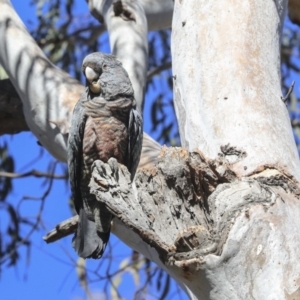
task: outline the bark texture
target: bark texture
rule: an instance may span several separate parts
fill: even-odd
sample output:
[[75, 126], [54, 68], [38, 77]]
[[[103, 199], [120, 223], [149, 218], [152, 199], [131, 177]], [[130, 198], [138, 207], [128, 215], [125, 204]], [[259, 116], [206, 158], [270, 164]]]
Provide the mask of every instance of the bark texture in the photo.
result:
[[176, 0], [174, 11], [172, 31], [172, 48], [174, 83], [174, 99], [177, 116], [179, 123], [182, 145], [190, 150], [197, 148], [210, 158], [216, 158], [221, 146], [229, 144], [248, 154], [242, 161], [238, 157], [230, 156], [235, 161], [234, 170], [240, 175], [247, 175], [263, 164], [277, 164], [300, 180], [300, 166], [287, 109], [281, 98], [280, 49], [281, 32], [287, 1], [259, 0], [250, 0], [239, 2], [225, 1], [221, 4], [217, 1], [186, 1]]
[[145, 14], [147, 20], [148, 30], [157, 30], [161, 29], [170, 28], [172, 24], [173, 9], [174, 5], [174, 0], [144, 0], [138, 1], [116, 0], [115, 1], [109, 0], [88, 0], [89, 9], [95, 18], [102, 22], [104, 21], [104, 7], [108, 7], [113, 4], [118, 12], [120, 12], [118, 15], [126, 19], [134, 19], [134, 14], [128, 8], [128, 3], [136, 2], [140, 6], [141, 6]]
[[[144, 168], [137, 174], [134, 189], [131, 187], [129, 171], [120, 164], [118, 174], [102, 161], [96, 161], [93, 166], [93, 179], [90, 184], [91, 192], [95, 194], [99, 202], [105, 203], [110, 211], [124, 224], [132, 230], [157, 253], [156, 262], [190, 291], [192, 298], [201, 299], [286, 299], [296, 292], [300, 285], [298, 267], [290, 258], [294, 259], [299, 256], [300, 243], [298, 236], [300, 225], [297, 221], [300, 216], [299, 203], [300, 188], [294, 178], [273, 166], [264, 166], [246, 177], [240, 177], [233, 171], [233, 167], [222, 155], [216, 160], [206, 159], [200, 151], [190, 152], [181, 148], [165, 148], [161, 150], [160, 160], [156, 167]], [[127, 241], [126, 232], [113, 231], [121, 238]], [[141, 251], [140, 247], [132, 245], [136, 250]], [[289, 273], [289, 281], [285, 278]], [[147, 256], [147, 251], [141, 252]]]
[[[196, 148], [201, 149], [203, 156], [216, 161], [219, 156], [227, 161], [234, 180], [218, 184], [207, 200], [212, 229], [209, 233], [215, 244], [210, 244], [212, 252], [204, 255], [199, 254], [187, 259], [186, 254], [174, 256], [174, 266], [180, 267], [184, 283], [198, 299], [291, 299], [297, 296], [300, 290], [299, 257], [299, 240], [297, 233], [300, 225], [298, 221], [300, 215], [298, 182], [300, 178], [299, 160], [286, 107], [281, 98], [280, 73], [280, 46], [281, 32], [287, 1], [257, 0], [249, 0], [241, 2], [227, 1], [186, 1], [176, 0], [174, 9], [172, 39], [172, 48], [174, 83], [174, 99], [183, 146], [191, 151]], [[182, 256], [183, 260], [177, 260]]]

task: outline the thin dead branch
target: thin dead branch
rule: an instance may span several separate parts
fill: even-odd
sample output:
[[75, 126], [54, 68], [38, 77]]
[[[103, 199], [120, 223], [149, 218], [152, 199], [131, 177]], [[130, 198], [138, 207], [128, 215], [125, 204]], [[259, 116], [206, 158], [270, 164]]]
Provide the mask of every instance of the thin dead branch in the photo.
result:
[[282, 101], [285, 103], [286, 103], [290, 96], [293, 90], [295, 83], [295, 82], [294, 80], [289, 88], [287, 93], [285, 97], [281, 97]]
[[43, 238], [46, 243], [51, 243], [56, 241], [69, 235], [74, 233], [76, 230], [78, 223], [78, 215], [76, 215], [60, 223], [52, 230], [45, 236]]
[[172, 67], [172, 62], [168, 62], [166, 63], [165, 63], [159, 66], [148, 71], [147, 76], [147, 81], [149, 81], [156, 75], [157, 75], [163, 71], [167, 70]]
[[0, 172], [0, 177], [4, 177], [14, 179], [18, 179], [33, 176], [33, 177], [42, 178], [61, 179], [67, 180], [65, 179], [69, 178], [65, 175], [60, 175], [52, 174], [35, 170], [30, 171], [25, 173], [14, 173], [4, 172]]
[[[86, 45], [90, 45], [96, 41], [99, 37], [101, 35], [106, 31], [106, 29], [104, 25], [100, 25], [98, 26], [90, 26], [83, 28], [81, 28], [67, 35], [64, 35], [60, 37], [56, 37], [51, 39], [43, 39], [37, 42], [40, 47], [44, 47], [47, 45], [52, 44], [54, 43], [58, 45], [64, 42], [73, 43], [78, 43], [80, 42]], [[89, 37], [85, 37], [85, 36], [81, 34], [86, 34], [84, 33], [89, 33]]]

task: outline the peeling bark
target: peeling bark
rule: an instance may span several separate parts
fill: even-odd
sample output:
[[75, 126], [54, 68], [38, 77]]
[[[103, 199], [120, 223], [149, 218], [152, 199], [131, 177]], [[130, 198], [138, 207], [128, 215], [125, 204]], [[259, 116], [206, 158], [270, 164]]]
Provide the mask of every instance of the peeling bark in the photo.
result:
[[[299, 253], [300, 242], [297, 237], [300, 224], [292, 224], [300, 217], [299, 201], [300, 191], [299, 186], [292, 176], [285, 174], [271, 166], [264, 167], [247, 177], [240, 177], [235, 174], [229, 162], [223, 158], [212, 160], [208, 159], [199, 151], [190, 152], [180, 148], [163, 148], [157, 166], [143, 169], [136, 176], [134, 189], [131, 188], [130, 175], [125, 166], [119, 165], [118, 174], [111, 170], [109, 165], [97, 160], [93, 166], [93, 178], [90, 184], [91, 192], [95, 194], [99, 202], [105, 203], [110, 211], [123, 223], [139, 235], [141, 239], [158, 253], [156, 262], [160, 265], [179, 282], [183, 283], [197, 299], [266, 299], [266, 281], [276, 283], [272, 299], [284, 299], [285, 293], [294, 293], [298, 285], [291, 280], [285, 280], [285, 273], [273, 275], [279, 269], [290, 270], [291, 279], [299, 278], [297, 265], [288, 260], [284, 261], [280, 259], [282, 251], [287, 251], [295, 260]], [[297, 248], [290, 249], [289, 243], [296, 238]], [[120, 233], [116, 233], [120, 239], [127, 238]], [[268, 276], [263, 280], [257, 280], [257, 276], [263, 279], [263, 275]], [[276, 264], [281, 261], [281, 268]], [[249, 263], [254, 264], [250, 268]]]

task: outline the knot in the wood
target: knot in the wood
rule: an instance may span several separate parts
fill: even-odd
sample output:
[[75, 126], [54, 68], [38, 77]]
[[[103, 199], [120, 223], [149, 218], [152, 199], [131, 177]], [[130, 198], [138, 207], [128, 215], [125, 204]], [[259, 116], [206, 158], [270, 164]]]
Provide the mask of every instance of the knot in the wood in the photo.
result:
[[192, 226], [186, 229], [178, 235], [177, 239], [175, 240], [175, 244], [177, 252], [186, 252], [194, 250], [198, 248], [209, 240], [210, 234], [208, 230], [203, 226], [201, 225], [197, 225], [199, 226]]

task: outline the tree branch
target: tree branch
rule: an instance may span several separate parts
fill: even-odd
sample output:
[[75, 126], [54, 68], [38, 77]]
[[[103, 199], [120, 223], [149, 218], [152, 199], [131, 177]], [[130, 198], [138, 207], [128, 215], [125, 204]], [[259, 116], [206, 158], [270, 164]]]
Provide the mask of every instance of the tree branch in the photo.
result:
[[54, 242], [71, 234], [75, 233], [78, 223], [78, 215], [76, 215], [60, 223], [52, 230], [43, 237], [44, 241], [46, 241], [46, 243], [50, 243]]
[[[98, 201], [105, 204], [116, 217], [113, 222], [112, 232], [128, 243], [128, 229], [138, 235], [150, 248], [142, 248], [136, 237], [131, 247], [153, 260], [179, 282], [184, 283], [191, 292], [199, 299], [221, 299], [221, 295], [228, 294], [231, 299], [237, 299], [232, 288], [232, 278], [224, 279], [217, 297], [213, 298], [209, 296], [215, 284], [219, 280], [225, 264], [247, 282], [250, 280], [246, 269], [234, 267], [251, 258], [251, 253], [245, 244], [253, 242], [256, 236], [260, 235], [257, 246], [265, 240], [265, 236], [273, 235], [273, 229], [267, 225], [270, 221], [275, 225], [276, 218], [286, 219], [286, 212], [293, 208], [293, 220], [298, 217], [299, 209], [295, 210], [300, 194], [299, 186], [291, 176], [273, 166], [264, 166], [254, 172], [248, 177], [240, 178], [232, 171], [232, 167], [224, 157], [214, 160], [207, 159], [200, 151], [189, 152], [181, 148], [169, 148], [163, 147], [158, 164], [154, 167], [140, 170], [136, 176], [135, 185], [131, 185], [129, 171], [120, 164], [117, 173], [111, 160], [107, 164], [97, 160], [93, 165], [93, 177], [90, 184], [90, 191], [96, 195]], [[264, 252], [270, 260], [275, 256], [274, 244], [264, 244]], [[274, 243], [284, 248], [283, 235], [274, 235]], [[271, 272], [275, 265], [266, 263], [263, 268], [264, 272]], [[120, 223], [127, 225], [121, 233], [117, 228]], [[294, 238], [298, 231], [292, 230], [288, 234], [290, 238]], [[60, 229], [56, 230], [52, 235], [60, 238]], [[149, 250], [157, 252], [157, 256], [150, 254]], [[292, 228], [295, 224], [285, 224]], [[74, 229], [66, 231], [71, 234]]]
[[[55, 43], [56, 44], [63, 43], [61, 42], [66, 42], [74, 44], [74, 43], [79, 41], [86, 45], [90, 45], [96, 41], [102, 33], [103, 34], [106, 30], [106, 29], [104, 25], [100, 25], [96, 26], [90, 26], [85, 28], [81, 28], [67, 35], [63, 35], [62, 37], [58, 37], [51, 39], [43, 39], [37, 42], [40, 47], [43, 47], [49, 44]], [[80, 35], [83, 33], [89, 33], [90, 35], [91, 36], [87, 37]]]
[[147, 81], [150, 81], [152, 78], [153, 77], [158, 74], [165, 70], [170, 69], [172, 66], [172, 62], [166, 62], [168, 63], [164, 63], [164, 64], [152, 69], [147, 72]]
[[289, 88], [287, 93], [286, 96], [283, 97], [283, 95], [281, 98], [284, 103], [286, 103], [290, 96], [294, 88], [295, 82], [294, 80]]
[[69, 178], [65, 175], [57, 175], [49, 173], [42, 172], [35, 170], [33, 170], [25, 173], [16, 173], [0, 172], [0, 177], [12, 178], [13, 179], [29, 177], [31, 176], [41, 178], [61, 179], [63, 179], [65, 180]]
[[[139, 0], [137, 5], [141, 6], [144, 12], [147, 19], [148, 31], [156, 30], [170, 28], [172, 24], [173, 9], [174, 5], [174, 1], [164, 0]], [[88, 0], [89, 9], [93, 16], [97, 19], [102, 23], [104, 18], [103, 11], [107, 9], [112, 3], [118, 1], [104, 0]]]
[[67, 135], [72, 110], [84, 89], [82, 85], [68, 74], [59, 69], [50, 62], [27, 31], [25, 26], [16, 13], [10, 2], [11, 1], [0, 1], [0, 63], [5, 70], [21, 98], [23, 105], [23, 110], [26, 122], [31, 131], [35, 134], [39, 141], [53, 156], [62, 161], [67, 161], [67, 153], [66, 149], [67, 143]]
[[[223, 294], [229, 295], [230, 299], [239, 299], [235, 296], [239, 288], [232, 292], [232, 278], [223, 281], [216, 297], [211, 297], [211, 292], [218, 281], [225, 264], [245, 280], [245, 285], [250, 279], [246, 268], [234, 268], [252, 257], [247, 244], [252, 244], [261, 227], [260, 238], [257, 242], [257, 246], [275, 231], [267, 223], [275, 222], [276, 218], [283, 219], [289, 218], [282, 210], [288, 211], [297, 205], [300, 193], [299, 185], [291, 176], [271, 166], [264, 166], [248, 177], [240, 178], [232, 171], [232, 166], [223, 158], [212, 160], [206, 158], [198, 151], [190, 152], [181, 148], [167, 148], [163, 147], [159, 162], [154, 169], [137, 173], [135, 181], [136, 188], [131, 186], [129, 173], [125, 167], [120, 165], [117, 174], [112, 166], [97, 160], [93, 166], [93, 178], [90, 184], [91, 192], [95, 194], [99, 202], [104, 203], [115, 216], [158, 253], [157, 263], [163, 264], [169, 274], [188, 287], [198, 299], [221, 299]], [[264, 244], [264, 251], [269, 259], [275, 258], [274, 245], [277, 251], [283, 246], [284, 234], [279, 237], [274, 234], [274, 244]], [[278, 266], [265, 263], [263, 268], [265, 274]], [[296, 220], [300, 212], [298, 208], [291, 219]], [[257, 290], [261, 289], [264, 284], [256, 283]], [[278, 282], [285, 279], [285, 274], [277, 278]], [[297, 234], [295, 230], [289, 237], [294, 239]], [[277, 292], [282, 295], [282, 288], [278, 287]], [[286, 206], [281, 199], [288, 199]], [[293, 267], [293, 274], [296, 274], [297, 267]], [[240, 298], [245, 299], [246, 292]], [[298, 252], [295, 248], [293, 256]], [[249, 234], [246, 230], [253, 230]], [[295, 225], [286, 225], [291, 228]], [[292, 261], [289, 266], [293, 266]]]

